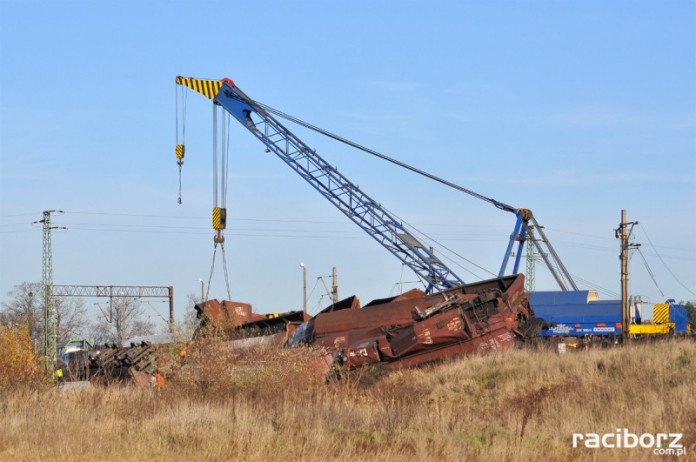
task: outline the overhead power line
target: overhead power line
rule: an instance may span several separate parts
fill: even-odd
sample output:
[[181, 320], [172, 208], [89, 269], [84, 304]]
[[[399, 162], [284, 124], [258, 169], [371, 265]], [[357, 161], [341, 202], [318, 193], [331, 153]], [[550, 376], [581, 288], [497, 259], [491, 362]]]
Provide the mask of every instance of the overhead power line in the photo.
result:
[[656, 280], [655, 276], [640, 248], [638, 248], [637, 251], [641, 258], [648, 273], [656, 287], [662, 296], [664, 300], [665, 296]]
[[641, 229], [650, 245], [657, 256], [669, 273], [680, 286], [692, 295], [696, 296], [696, 293], [694, 292], [681, 282], [667, 265], [658, 252], [647, 233], [644, 226], [641, 225]]

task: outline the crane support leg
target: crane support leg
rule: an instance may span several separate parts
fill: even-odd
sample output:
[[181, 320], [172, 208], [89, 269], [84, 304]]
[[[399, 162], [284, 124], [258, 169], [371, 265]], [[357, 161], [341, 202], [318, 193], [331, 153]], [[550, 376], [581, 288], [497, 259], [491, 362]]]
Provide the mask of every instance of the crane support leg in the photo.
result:
[[511, 255], [515, 242], [518, 243], [517, 253], [516, 255], [512, 274], [517, 274], [519, 270], [519, 266], [521, 259], [522, 253], [526, 239], [525, 213], [522, 211], [517, 211], [517, 218], [513, 232], [510, 236], [510, 238], [502, 264], [497, 277], [503, 277]]

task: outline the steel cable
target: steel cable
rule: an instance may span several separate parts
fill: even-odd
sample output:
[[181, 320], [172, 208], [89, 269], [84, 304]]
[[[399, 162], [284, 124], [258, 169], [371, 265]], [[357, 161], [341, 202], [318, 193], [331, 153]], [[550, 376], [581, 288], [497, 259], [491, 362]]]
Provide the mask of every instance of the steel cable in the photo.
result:
[[217, 251], [217, 243], [215, 243], [214, 246], [214, 250], [213, 255], [210, 272], [208, 282], [206, 293], [206, 300], [210, 299], [209, 298], [210, 288], [214, 270], [216, 253]]
[[309, 123], [259, 102], [255, 100], [255, 103], [267, 111], [309, 129], [324, 135], [345, 144], [382, 159], [406, 169], [430, 179], [455, 189], [492, 204], [499, 209], [514, 213], [518, 213], [516, 208], [463, 187], [407, 164], [368, 148], [335, 134], [315, 126]]

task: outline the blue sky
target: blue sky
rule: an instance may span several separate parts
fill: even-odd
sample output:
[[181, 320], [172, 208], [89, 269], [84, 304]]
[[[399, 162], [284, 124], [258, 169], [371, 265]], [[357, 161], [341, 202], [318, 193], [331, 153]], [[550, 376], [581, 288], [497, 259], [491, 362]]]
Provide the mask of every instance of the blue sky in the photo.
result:
[[[176, 204], [178, 180], [175, 158], [175, 75], [233, 79], [250, 97], [366, 146], [510, 205], [531, 208], [581, 289], [598, 289], [603, 300], [619, 297], [619, 242], [613, 237], [623, 208], [636, 221], [635, 242], [643, 245], [631, 262], [631, 292], [654, 304], [668, 298], [696, 300], [696, 2], [513, 1], [191, 2], [0, 2], [0, 301], [18, 283], [42, 279], [42, 248], [41, 211], [51, 209], [65, 210], [53, 222], [69, 229], [52, 233], [55, 284], [113, 285], [174, 285], [177, 317], [183, 314], [187, 295], [200, 293], [200, 278], [208, 281], [213, 251], [210, 211], [212, 204], [211, 126], [209, 100], [190, 92], [186, 118], [187, 155], [183, 172], [183, 205]], [[399, 262], [347, 219], [241, 127], [232, 126], [226, 251], [232, 298], [251, 303], [262, 313], [302, 307], [301, 261], [307, 265], [310, 310], [328, 302], [318, 278], [338, 268], [340, 296], [357, 294], [363, 302], [392, 294], [415, 279]], [[489, 277], [498, 270], [515, 217], [489, 205], [291, 125], [291, 129], [367, 193], [399, 217], [486, 271], [461, 261], [454, 268], [467, 282]], [[210, 288], [210, 298], [227, 298], [220, 258]], [[537, 290], [556, 290], [548, 271], [537, 265]]]

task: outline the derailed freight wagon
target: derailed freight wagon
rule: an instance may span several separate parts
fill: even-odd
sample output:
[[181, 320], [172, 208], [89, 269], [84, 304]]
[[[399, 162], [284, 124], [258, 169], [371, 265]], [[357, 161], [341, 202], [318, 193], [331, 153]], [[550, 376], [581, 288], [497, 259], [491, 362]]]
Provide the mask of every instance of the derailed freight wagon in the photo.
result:
[[361, 307], [357, 298], [352, 297], [327, 308], [305, 323], [298, 327], [288, 342], [289, 346], [304, 344], [322, 346], [334, 352], [338, 365], [354, 368], [369, 364], [380, 364], [388, 369], [413, 366], [463, 353], [496, 351], [514, 346], [518, 340], [535, 336], [544, 322], [535, 317], [529, 306], [529, 294], [524, 289], [524, 275], [514, 275], [466, 285], [430, 295], [416, 289], [395, 297], [377, 300]]

